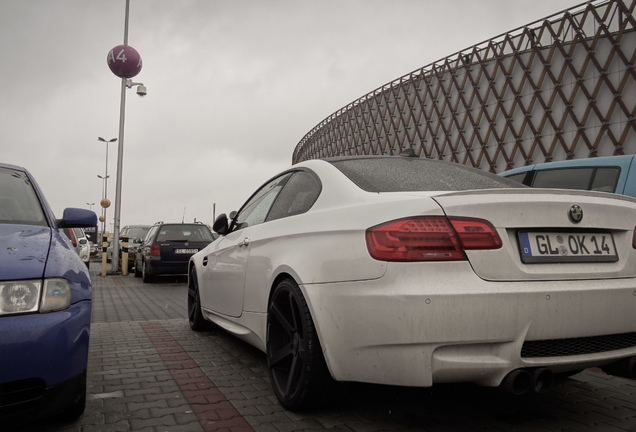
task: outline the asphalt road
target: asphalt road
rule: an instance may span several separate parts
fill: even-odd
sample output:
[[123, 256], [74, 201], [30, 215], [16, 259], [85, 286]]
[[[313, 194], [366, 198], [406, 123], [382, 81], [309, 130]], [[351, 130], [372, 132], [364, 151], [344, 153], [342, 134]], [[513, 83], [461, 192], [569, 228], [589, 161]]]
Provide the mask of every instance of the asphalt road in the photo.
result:
[[199, 333], [190, 331], [186, 317], [187, 291], [186, 278], [166, 278], [149, 285], [132, 276], [110, 275], [103, 277], [93, 267], [93, 319], [89, 361], [87, 406], [84, 415], [71, 424], [48, 420], [21, 427], [21, 431], [58, 432], [127, 431], [248, 431], [279, 432], [328, 430], [337, 432], [426, 431], [636, 431], [636, 381], [608, 376], [596, 370], [587, 370], [557, 385], [547, 393], [525, 397], [514, 397], [498, 390], [467, 385], [441, 385], [428, 389], [418, 389], [356, 384], [347, 387], [338, 402], [328, 408], [300, 413], [286, 411], [278, 404], [269, 384], [265, 355], [221, 330]]

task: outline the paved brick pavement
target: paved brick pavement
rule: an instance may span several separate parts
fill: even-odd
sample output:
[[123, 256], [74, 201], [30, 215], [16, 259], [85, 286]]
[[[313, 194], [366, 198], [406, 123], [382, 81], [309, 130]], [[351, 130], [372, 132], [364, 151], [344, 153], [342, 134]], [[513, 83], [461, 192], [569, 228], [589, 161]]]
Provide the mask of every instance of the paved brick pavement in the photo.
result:
[[110, 432], [163, 432], [238, 431], [278, 432], [330, 430], [336, 432], [419, 431], [516, 431], [583, 431], [636, 432], [636, 382], [608, 376], [598, 371], [587, 370], [557, 386], [546, 394], [519, 398], [491, 389], [467, 385], [446, 385], [424, 390], [360, 384], [349, 386], [338, 402], [329, 408], [300, 413], [288, 412], [278, 404], [270, 387], [264, 354], [220, 330], [198, 333], [190, 331], [186, 317], [186, 279], [165, 279], [153, 284], [145, 284], [133, 276], [110, 275], [103, 277], [93, 272], [94, 308], [89, 361], [87, 408], [83, 416], [75, 422], [66, 424], [49, 420], [21, 428], [25, 432]]

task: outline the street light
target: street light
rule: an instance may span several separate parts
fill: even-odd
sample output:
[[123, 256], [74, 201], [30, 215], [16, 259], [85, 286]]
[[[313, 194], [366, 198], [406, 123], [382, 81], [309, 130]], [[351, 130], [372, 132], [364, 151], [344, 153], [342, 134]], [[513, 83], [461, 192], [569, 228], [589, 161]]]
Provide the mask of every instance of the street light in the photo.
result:
[[105, 176], [97, 175], [98, 178], [102, 179], [103, 183], [102, 190], [102, 199], [106, 198], [106, 191], [105, 184], [107, 180], [110, 176]]
[[116, 186], [115, 197], [113, 237], [112, 241], [114, 245], [112, 259], [112, 265], [111, 269], [116, 272], [119, 268], [119, 240], [123, 164], [124, 131], [126, 92], [127, 88], [137, 87], [137, 93], [141, 98], [147, 94], [147, 90], [143, 83], [136, 83], [129, 79], [135, 76], [140, 72], [142, 65], [141, 58], [135, 49], [128, 45], [128, 35], [129, 13], [130, 0], [126, 0], [125, 10], [124, 33], [124, 44], [113, 48], [109, 53], [107, 60], [109, 67], [114, 74], [121, 78], [121, 91], [117, 167]]
[[92, 205], [95, 205], [95, 203], [91, 203], [87, 202], [86, 204], [89, 206], [89, 210], [92, 210]]
[[100, 205], [102, 205], [102, 216], [101, 214], [102, 220], [102, 235], [106, 233], [106, 207], [103, 207], [104, 199], [107, 197], [106, 188], [107, 179], [111, 176], [105, 176], [97, 175], [98, 178], [101, 179], [103, 184], [102, 189], [102, 201], [100, 201]]
[[[107, 179], [109, 178], [108, 173], [108, 145], [109, 143], [117, 141], [117, 138], [113, 138], [109, 140], [107, 140], [101, 137], [98, 137], [98, 141], [106, 143], [106, 159], [105, 172], [105, 176], [97, 176], [104, 180], [104, 184], [102, 200], [103, 199], [107, 198], [108, 193], [107, 184]], [[103, 223], [102, 236], [106, 231], [106, 208], [102, 207], [102, 215], [104, 219]]]

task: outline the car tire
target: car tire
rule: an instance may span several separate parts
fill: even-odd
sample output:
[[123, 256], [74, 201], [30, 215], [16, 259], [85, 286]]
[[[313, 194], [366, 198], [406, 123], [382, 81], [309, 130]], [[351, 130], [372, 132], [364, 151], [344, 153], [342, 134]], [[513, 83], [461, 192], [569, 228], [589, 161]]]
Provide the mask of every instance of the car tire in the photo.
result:
[[188, 291], [188, 296], [187, 303], [189, 324], [192, 331], [203, 331], [210, 330], [212, 326], [203, 316], [201, 309], [197, 276], [194, 266], [190, 272]]
[[134, 276], [138, 278], [142, 276], [141, 269], [140, 271], [139, 264], [138, 266], [135, 262], [134, 271]]
[[153, 277], [149, 275], [146, 268], [146, 264], [144, 260], [142, 263], [142, 279], [144, 283], [148, 283], [152, 282]]
[[298, 285], [291, 279], [284, 279], [274, 290], [269, 303], [267, 317], [267, 331], [266, 354], [269, 373], [273, 389], [282, 406], [290, 410], [300, 410], [324, 405], [329, 402], [336, 384], [330, 374], [325, 361], [319, 339], [306, 301]]

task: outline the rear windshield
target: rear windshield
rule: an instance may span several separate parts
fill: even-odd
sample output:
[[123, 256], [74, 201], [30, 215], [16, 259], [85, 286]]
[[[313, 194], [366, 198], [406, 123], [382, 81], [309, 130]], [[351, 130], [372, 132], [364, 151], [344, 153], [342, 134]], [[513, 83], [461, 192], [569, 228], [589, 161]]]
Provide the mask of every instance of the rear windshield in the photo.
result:
[[128, 232], [129, 238], [137, 238], [144, 239], [150, 228], [151, 227], [130, 227]]
[[0, 223], [34, 225], [47, 226], [48, 224], [43, 210], [37, 195], [31, 182], [25, 172], [16, 170], [9, 168], [0, 168]]
[[457, 191], [481, 189], [506, 188], [515, 188], [526, 187], [514, 181], [464, 165], [436, 160], [395, 156], [391, 157], [371, 156], [367, 158], [331, 158], [325, 159], [337, 168], [361, 189], [370, 192], [399, 192], [422, 191]]
[[180, 225], [162, 225], [156, 240], [157, 242], [184, 241], [206, 241], [210, 242], [214, 239], [210, 230], [204, 225], [199, 224], [195, 225], [182, 224]]

